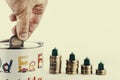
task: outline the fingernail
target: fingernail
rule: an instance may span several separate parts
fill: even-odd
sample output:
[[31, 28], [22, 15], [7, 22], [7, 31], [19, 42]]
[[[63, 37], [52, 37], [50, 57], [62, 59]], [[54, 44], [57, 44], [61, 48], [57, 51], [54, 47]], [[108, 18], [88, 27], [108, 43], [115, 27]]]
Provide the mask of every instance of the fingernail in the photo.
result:
[[21, 35], [18, 37], [22, 40], [26, 40], [28, 37], [28, 33], [27, 32], [23, 32], [19, 34]]

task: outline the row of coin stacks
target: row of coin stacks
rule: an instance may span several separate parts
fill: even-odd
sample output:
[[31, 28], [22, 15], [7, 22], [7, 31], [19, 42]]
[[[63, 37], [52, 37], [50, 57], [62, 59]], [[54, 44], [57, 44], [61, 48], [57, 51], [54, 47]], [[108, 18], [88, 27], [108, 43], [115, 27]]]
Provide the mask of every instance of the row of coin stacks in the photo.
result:
[[[58, 51], [55, 47], [52, 51], [52, 55], [50, 55], [50, 64], [49, 73], [52, 74], [60, 74], [61, 72], [62, 58], [62, 56], [60, 55], [58, 55]], [[70, 75], [74, 74], [78, 74], [79, 72], [78, 67], [79, 69], [79, 60], [77, 60], [75, 59], [75, 55], [76, 54], [72, 53], [69, 55], [69, 59], [67, 60], [66, 61], [66, 74], [72, 74]], [[93, 74], [93, 70], [91, 69], [93, 69], [91, 63], [90, 65], [90, 60], [87, 56], [84, 60], [84, 64], [81, 65], [81, 74], [90, 75], [88, 74]], [[104, 65], [101, 61], [98, 65], [98, 69], [96, 69], [96, 75], [106, 75], [106, 70], [104, 69]]]

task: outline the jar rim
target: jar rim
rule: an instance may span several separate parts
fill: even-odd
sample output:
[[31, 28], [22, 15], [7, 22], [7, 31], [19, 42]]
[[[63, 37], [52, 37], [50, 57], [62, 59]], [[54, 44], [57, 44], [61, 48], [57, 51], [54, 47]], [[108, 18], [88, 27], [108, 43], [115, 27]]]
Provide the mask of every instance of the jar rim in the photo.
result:
[[11, 49], [9, 50], [14, 49], [18, 49], [16, 50], [21, 49], [30, 49], [42, 47], [44, 44], [44, 43], [40, 41], [36, 42], [30, 41], [25, 41], [24, 43], [24, 47], [22, 48], [10, 48], [9, 44], [10, 46], [9, 42], [0, 42], [0, 49]]

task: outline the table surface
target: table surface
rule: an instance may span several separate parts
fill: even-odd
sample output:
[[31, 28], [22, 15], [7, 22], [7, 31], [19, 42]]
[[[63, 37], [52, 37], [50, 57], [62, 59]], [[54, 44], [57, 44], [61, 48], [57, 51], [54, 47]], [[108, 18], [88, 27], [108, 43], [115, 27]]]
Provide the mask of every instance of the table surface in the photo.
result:
[[43, 79], [46, 80], [104, 80], [102, 79], [107, 80], [119, 80], [120, 78], [120, 74], [119, 76], [120, 72], [119, 74], [120, 69], [120, 65], [115, 63], [114, 61], [113, 63], [111, 59], [111, 64], [107, 64], [110, 62], [106, 61], [106, 65], [105, 63], [104, 66], [106, 70], [107, 74], [105, 75], [97, 75], [95, 74], [96, 68], [99, 66], [95, 64], [94, 61], [94, 60], [98, 60], [95, 58], [94, 57], [93, 55], [93, 59], [94, 58], [92, 62], [92, 60], [91, 60], [93, 68], [93, 74], [89, 75], [84, 75], [80, 74], [81, 68], [80, 70], [80, 66], [82, 62], [81, 58], [80, 60], [79, 67], [79, 74], [75, 75], [71, 75], [65, 74], [66, 62], [67, 61], [65, 61], [67, 57], [65, 53], [64, 55], [63, 53], [62, 62], [61, 74], [49, 74], [49, 55], [46, 54], [46, 52], [49, 53], [47, 52], [49, 51], [45, 51], [44, 56], [44, 60], [43, 75]]
[[100, 75], [90, 74], [92, 75], [81, 75], [80, 73], [76, 75], [69, 75], [65, 74], [65, 70], [64, 72], [63, 70], [61, 74], [49, 74], [48, 70], [46, 69], [44, 69], [44, 80], [104, 80], [102, 79], [107, 80], [119, 80], [120, 79], [119, 70], [120, 72], [120, 67], [116, 66], [109, 66], [107, 69], [107, 74], [102, 76]]

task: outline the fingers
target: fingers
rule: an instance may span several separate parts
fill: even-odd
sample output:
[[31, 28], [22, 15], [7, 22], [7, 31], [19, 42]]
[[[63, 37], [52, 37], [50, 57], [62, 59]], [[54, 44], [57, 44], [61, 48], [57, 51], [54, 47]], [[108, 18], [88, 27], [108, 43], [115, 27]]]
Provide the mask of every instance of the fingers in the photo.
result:
[[16, 30], [18, 38], [22, 40], [26, 40], [28, 37], [28, 24], [23, 22], [18, 22], [17, 25]]
[[[24, 22], [20, 22], [18, 23], [17, 24], [17, 28], [16, 25], [12, 28], [12, 33], [14, 34], [18, 34], [18, 38], [22, 40], [26, 40], [28, 38], [27, 33], [29, 36], [29, 33], [26, 27], [27, 27], [27, 25], [23, 25], [23, 26], [19, 24], [24, 24]], [[17, 20], [16, 15], [12, 14], [10, 16], [10, 20], [12, 21], [16, 21]], [[20, 17], [19, 21], [21, 19]], [[27, 24], [27, 21], [26, 22]]]
[[28, 19], [29, 15], [28, 17], [29, 13], [28, 15], [29, 4], [28, 0], [6, 0], [6, 1], [13, 12], [14, 13], [10, 15], [10, 20], [13, 21], [17, 21], [17, 22], [16, 26], [12, 29], [12, 33], [15, 34], [17, 34], [18, 38], [22, 40], [26, 40], [28, 36], [28, 31], [29, 23]]
[[17, 20], [16, 15], [12, 14], [11, 14], [9, 18], [10, 18], [11, 21], [16, 21]]
[[27, 25], [24, 26], [26, 27], [20, 27], [23, 26], [18, 23], [18, 24], [16, 28], [17, 35], [19, 39], [24, 40], [26, 40], [28, 37], [28, 28], [25, 26], [29, 26]]
[[[43, 11], [43, 6], [41, 5], [37, 5], [33, 7], [32, 11], [32, 15], [30, 16], [29, 29], [30, 34], [31, 33], [35, 30], [39, 23], [42, 17]], [[29, 36], [30, 36], [30, 35], [29, 34]]]
[[10, 15], [10, 20], [13, 21], [17, 21], [17, 23], [15, 27], [13, 27], [12, 32], [13, 34], [17, 34], [18, 38], [22, 40], [24, 40], [28, 39], [33, 32], [35, 30], [39, 23], [41, 19], [46, 6], [47, 5], [47, 1], [47, 0], [45, 0], [46, 2], [42, 3], [43, 4], [36, 5], [32, 8], [31, 6], [30, 8], [28, 4], [27, 7], [21, 7], [23, 8], [20, 7], [19, 9], [18, 4], [17, 6], [16, 4], [17, 8], [14, 7], [14, 5], [9, 5], [14, 8], [12, 8], [13, 10], [13, 14]]
[[26, 9], [24, 12], [19, 15], [17, 15], [17, 22], [16, 29], [17, 35], [19, 39], [24, 40], [28, 39], [29, 27], [29, 13]]
[[47, 0], [46, 1], [45, 3], [44, 1], [44, 4], [35, 5], [32, 10], [32, 13], [34, 14], [31, 15], [30, 22], [29, 30], [31, 33], [35, 30], [39, 23], [42, 17], [44, 11], [47, 4]]
[[10, 20], [13, 21], [17, 21], [17, 24], [12, 28], [12, 32], [13, 34], [17, 34], [18, 38], [22, 40], [24, 40], [28, 39], [29, 31], [29, 14], [30, 16], [29, 10], [26, 10], [21, 13], [22, 14], [17, 15], [11, 14], [10, 16]]
[[28, 8], [29, 1], [27, 0], [6, 0], [7, 3], [15, 15], [18, 15], [22, 13], [26, 8], [27, 6]]
[[34, 15], [35, 14], [42, 14], [44, 11], [48, 2], [48, 0], [44, 0], [40, 3], [42, 4], [38, 4], [34, 6], [32, 11]]
[[[12, 33], [15, 34], [17, 34], [18, 38], [22, 40], [26, 40], [28, 37], [30, 33], [29, 32], [29, 27], [28, 29], [29, 25], [28, 22], [29, 24], [28, 20], [24, 20], [21, 18], [19, 18], [17, 22], [17, 26], [16, 24], [12, 29]], [[22, 19], [22, 20], [21, 21], [21, 19]]]
[[32, 13], [34, 14], [38, 14], [39, 15], [43, 13], [43, 5], [41, 4], [39, 5], [35, 5], [33, 8]]
[[16, 27], [15, 25], [12, 29], [12, 33], [14, 34], [18, 34], [16, 32]]

